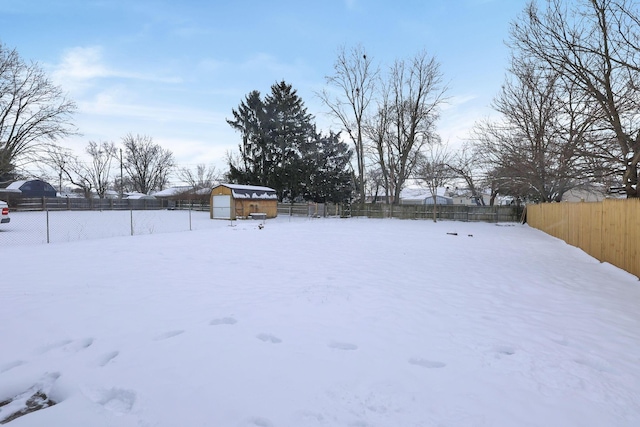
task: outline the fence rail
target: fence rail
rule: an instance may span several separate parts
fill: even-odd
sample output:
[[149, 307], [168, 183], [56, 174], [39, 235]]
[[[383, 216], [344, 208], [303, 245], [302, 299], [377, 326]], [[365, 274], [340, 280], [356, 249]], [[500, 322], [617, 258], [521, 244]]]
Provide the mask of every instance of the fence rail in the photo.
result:
[[10, 201], [10, 206], [12, 211], [20, 212], [33, 211], [56, 211], [69, 210], [73, 211], [84, 210], [156, 210], [161, 209], [180, 210], [209, 211], [209, 204], [196, 200], [174, 200], [152, 199], [109, 199], [87, 198], [49, 198], [43, 197], [41, 198], [24, 198], [14, 199]]
[[109, 199], [87, 198], [61, 198], [63, 197], [51, 198], [44, 197], [40, 198], [22, 198], [12, 200], [10, 206], [12, 211], [50, 211], [73, 210], [154, 210], [167, 208], [167, 201], [156, 199]]
[[339, 205], [328, 203], [313, 203], [278, 203], [278, 215], [298, 216], [319, 217], [344, 216], [344, 209]]
[[477, 206], [453, 205], [412, 205], [364, 204], [366, 205], [355, 205], [351, 206], [351, 216], [364, 216], [372, 218], [426, 219], [432, 219], [435, 207], [436, 219], [441, 220], [472, 221], [495, 222], [513, 222], [520, 221], [522, 213], [522, 208], [518, 206]]
[[[100, 210], [158, 210], [162, 209], [179, 210], [209, 211], [209, 204], [201, 201], [185, 200], [139, 199], [120, 199], [46, 198], [23, 198], [11, 200], [11, 209], [16, 212], [25, 211]], [[356, 205], [325, 203], [278, 203], [278, 215], [320, 217], [336, 216], [343, 217], [395, 218], [404, 219], [433, 219], [434, 205], [404, 205], [372, 204]], [[436, 205], [436, 219], [443, 220], [497, 222], [511, 222], [520, 221], [522, 213], [522, 208], [518, 206], [477, 206], [455, 205]]]
[[560, 203], [532, 205], [527, 207], [527, 221], [529, 225], [581, 249], [598, 260], [612, 264], [640, 278], [640, 199], [629, 199], [617, 200], [609, 199], [602, 202]]
[[[416, 219], [433, 219], [434, 205], [398, 205], [380, 204], [346, 205], [311, 203], [278, 203], [278, 215], [322, 217], [329, 216], [383, 218]], [[455, 205], [436, 205], [436, 219], [443, 220], [497, 222], [515, 222], [521, 220], [523, 208], [518, 206], [477, 206]]]

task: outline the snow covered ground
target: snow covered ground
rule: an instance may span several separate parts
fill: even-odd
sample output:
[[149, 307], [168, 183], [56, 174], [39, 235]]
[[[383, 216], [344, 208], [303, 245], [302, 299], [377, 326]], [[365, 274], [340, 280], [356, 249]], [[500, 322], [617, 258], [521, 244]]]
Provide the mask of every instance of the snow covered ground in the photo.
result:
[[9, 426], [237, 426], [241, 427], [392, 426], [639, 426], [640, 418], [640, 281], [632, 276], [525, 225], [358, 219], [291, 220], [279, 217], [258, 230], [258, 221], [208, 222], [212, 227], [183, 232], [159, 233], [43, 245], [0, 246], [0, 402], [13, 400], [0, 408], [0, 421], [23, 405], [38, 389], [58, 404], [10, 421]]

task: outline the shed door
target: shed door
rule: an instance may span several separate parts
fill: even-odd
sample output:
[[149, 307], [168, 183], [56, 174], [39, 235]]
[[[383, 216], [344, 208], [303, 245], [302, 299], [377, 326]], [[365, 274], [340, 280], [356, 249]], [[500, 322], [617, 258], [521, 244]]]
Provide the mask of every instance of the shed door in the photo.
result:
[[213, 219], [231, 219], [231, 195], [213, 195]]

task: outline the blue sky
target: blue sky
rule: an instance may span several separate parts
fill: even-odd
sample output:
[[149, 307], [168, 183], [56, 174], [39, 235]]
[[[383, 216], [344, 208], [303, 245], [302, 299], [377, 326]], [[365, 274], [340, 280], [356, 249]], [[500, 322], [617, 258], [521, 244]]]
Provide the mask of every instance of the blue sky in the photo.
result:
[[240, 136], [224, 121], [252, 89], [266, 94], [274, 83], [284, 80], [295, 88], [320, 128], [326, 131], [340, 129], [326, 114], [326, 109], [315, 95], [325, 86], [325, 76], [331, 74], [338, 49], [360, 44], [383, 69], [391, 66], [395, 59], [409, 59], [423, 49], [437, 58], [449, 87], [450, 103], [443, 109], [438, 128], [444, 140], [454, 145], [466, 138], [473, 122], [491, 113], [489, 106], [504, 78], [509, 53], [505, 45], [510, 22], [524, 9], [526, 0], [323, 0], [237, 0], [233, 1], [201, 0], [0, 0], [0, 42], [11, 48], [16, 48], [23, 58], [38, 62], [79, 106], [75, 121], [82, 135], [63, 142], [80, 154], [88, 140], [118, 142], [127, 133], [150, 135], [157, 143], [173, 151], [178, 166], [191, 167], [199, 163], [213, 164], [224, 170], [225, 151], [236, 151]]

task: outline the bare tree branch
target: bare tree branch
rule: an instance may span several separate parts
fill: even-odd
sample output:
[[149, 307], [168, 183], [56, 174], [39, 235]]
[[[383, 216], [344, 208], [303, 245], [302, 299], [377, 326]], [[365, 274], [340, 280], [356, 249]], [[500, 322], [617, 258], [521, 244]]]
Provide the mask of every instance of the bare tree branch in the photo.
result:
[[47, 77], [38, 64], [25, 62], [18, 54], [16, 50], [10, 50], [0, 43], [0, 176], [33, 160], [41, 151], [61, 138], [75, 133], [71, 120], [71, 116], [77, 106], [65, 97], [60, 87], [54, 85]]
[[639, 15], [636, 1], [630, 0], [577, 0], [571, 9], [561, 0], [546, 0], [546, 9], [540, 10], [534, 1], [530, 2], [520, 19], [511, 26], [511, 44], [513, 49], [555, 71], [574, 91], [583, 93], [593, 105], [594, 126], [610, 133], [611, 137], [601, 137], [600, 140], [615, 140], [620, 154], [613, 157], [622, 160], [622, 183], [628, 197], [638, 197], [638, 164], [640, 160], [640, 116], [637, 112], [640, 105], [640, 92], [637, 85], [640, 80], [640, 48], [638, 30]]
[[339, 52], [334, 67], [334, 74], [326, 77], [326, 82], [333, 88], [337, 89], [337, 95], [326, 89], [317, 95], [329, 109], [332, 116], [338, 119], [355, 148], [357, 167], [357, 187], [361, 204], [365, 200], [365, 169], [364, 124], [366, 112], [375, 94], [377, 82], [378, 70], [372, 63], [372, 59], [361, 45], [348, 50], [342, 48]]
[[168, 181], [168, 176], [174, 166], [173, 153], [154, 143], [151, 137], [146, 135], [138, 135], [128, 134], [121, 139], [125, 149], [124, 168], [127, 172], [132, 183], [134, 191], [137, 191], [146, 194], [153, 190], [160, 190], [164, 188]]

